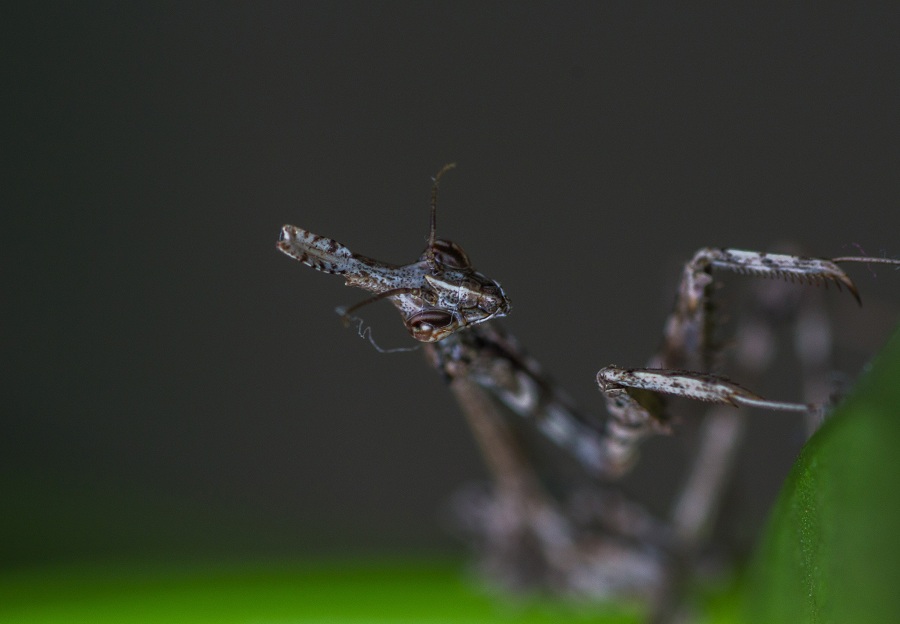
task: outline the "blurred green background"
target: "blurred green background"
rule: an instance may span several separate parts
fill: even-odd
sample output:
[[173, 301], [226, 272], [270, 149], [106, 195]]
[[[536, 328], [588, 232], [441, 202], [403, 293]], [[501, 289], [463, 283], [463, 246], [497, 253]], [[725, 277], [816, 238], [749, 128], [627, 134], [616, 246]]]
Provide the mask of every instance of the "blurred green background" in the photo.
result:
[[[557, 6], [529, 3], [157, 3], [142, 5], [90, 2], [6, 7], [2, 19], [5, 137], [1, 240], [3, 409], [0, 425], [0, 569], [13, 573], [45, 566], [128, 560], [237, 562], [368, 556], [462, 558], [461, 546], [445, 530], [446, 499], [459, 485], [484, 477], [476, 451], [442, 383], [417, 354], [381, 355], [341, 327], [332, 309], [359, 299], [339, 282], [290, 262], [273, 249], [279, 227], [287, 221], [338, 239], [361, 253], [396, 263], [414, 259], [425, 242], [430, 177], [445, 161], [460, 163], [442, 187], [439, 233], [464, 245], [478, 268], [501, 282], [514, 303], [509, 327], [582, 404], [598, 406], [592, 374], [606, 363], [640, 364], [656, 346], [680, 265], [697, 247], [714, 245], [760, 249], [795, 240], [814, 255], [897, 254], [900, 146], [897, 12], [866, 7], [689, 10], [672, 6], [584, 3]], [[804, 437], [799, 422], [765, 413], [755, 419], [728, 511], [743, 544], [751, 543]], [[842, 369], [851, 377], [886, 338], [899, 310], [895, 273], [855, 268], [865, 307], [832, 293]], [[667, 438], [650, 444], [625, 489], [664, 512], [691, 447]], [[379, 342], [408, 344], [392, 310], [366, 310]], [[795, 365], [786, 353], [765, 395], [796, 400]]]

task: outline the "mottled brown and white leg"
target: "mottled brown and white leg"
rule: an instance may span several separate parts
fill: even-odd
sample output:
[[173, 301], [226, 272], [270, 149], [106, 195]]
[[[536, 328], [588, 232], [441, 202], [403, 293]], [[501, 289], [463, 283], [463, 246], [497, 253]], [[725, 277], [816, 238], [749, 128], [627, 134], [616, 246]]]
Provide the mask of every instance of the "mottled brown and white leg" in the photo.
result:
[[715, 325], [710, 311], [714, 269], [750, 275], [825, 286], [832, 283], [839, 289], [845, 288], [859, 301], [857, 288], [836, 262], [876, 262], [898, 265], [900, 261], [876, 258], [850, 257], [832, 260], [727, 249], [703, 248], [684, 267], [674, 308], [665, 324], [662, 347], [645, 368], [604, 367], [597, 375], [598, 384], [605, 395], [610, 416], [606, 431], [618, 467], [624, 473], [633, 462], [640, 442], [650, 435], [668, 431], [664, 396], [672, 396], [725, 405], [758, 407], [764, 409], [813, 414], [818, 419], [822, 406], [764, 399], [724, 377], [710, 373], [717, 350], [713, 337]]
[[[525, 355], [519, 351], [511, 338], [493, 328], [485, 327], [455, 336], [425, 348], [434, 366], [444, 374], [475, 436], [493, 479], [488, 495], [471, 490], [457, 497], [456, 511], [466, 532], [474, 537], [480, 552], [481, 569], [487, 577], [511, 589], [549, 588], [561, 594], [606, 598], [628, 596], [651, 600], [660, 584], [665, 566], [660, 541], [659, 523], [641, 508], [612, 493], [593, 488], [580, 492], [577, 501], [551, 495], [542, 480], [544, 467], [523, 444], [521, 429], [513, 419], [524, 417], [565, 448], [579, 442], [577, 433], [599, 438], [597, 430], [591, 430], [573, 414]], [[599, 466], [596, 448], [586, 451], [570, 448], [589, 466]], [[592, 530], [599, 522], [603, 531]]]
[[[672, 530], [675, 538], [667, 584], [662, 590], [655, 611], [662, 619], [677, 603], [684, 571], [692, 566], [698, 547], [705, 542], [715, 518], [744, 428], [744, 416], [722, 406], [745, 406], [799, 412], [811, 423], [821, 422], [827, 401], [820, 384], [831, 354], [828, 323], [820, 307], [805, 305], [796, 314], [796, 349], [803, 370], [809, 403], [790, 403], [766, 400], [725, 378], [708, 373], [716, 358], [711, 300], [714, 269], [798, 282], [846, 287], [859, 302], [858, 292], [850, 279], [835, 262], [866, 262], [871, 258], [844, 258], [825, 260], [788, 255], [705, 248], [698, 251], [684, 269], [675, 306], [665, 325], [663, 344], [646, 369], [623, 369], [609, 366], [598, 373], [598, 383], [612, 405], [611, 413], [630, 410], [631, 418], [640, 418], [641, 397], [647, 392], [717, 403], [704, 420], [694, 461], [671, 513]], [[774, 339], [770, 320], [778, 315], [760, 310], [743, 316], [733, 346], [738, 356], [737, 372], [742, 380], [756, 380], [772, 359]], [[783, 308], [797, 303], [788, 289], [769, 288], [770, 307]], [[648, 410], [648, 417], [659, 417]], [[879, 260], [894, 265], [897, 261]]]
[[[800, 298], [792, 282], [846, 287], [859, 303], [859, 294], [851, 279], [838, 267], [838, 263], [874, 263], [898, 266], [900, 261], [885, 258], [845, 257], [828, 260], [789, 255], [727, 250], [701, 249], [685, 267], [675, 309], [667, 321], [663, 347], [651, 364], [658, 366], [686, 365], [709, 367], [716, 356], [709, 300], [712, 284], [710, 272], [714, 268], [755, 276], [778, 278], [783, 281], [761, 284], [756, 290], [756, 302], [740, 315], [735, 337], [731, 341], [736, 375], [748, 382], [758, 381], [776, 356], [775, 324], [786, 319], [793, 325], [794, 349], [800, 363], [805, 403], [787, 403], [762, 399], [738, 386], [734, 389], [720, 377], [707, 378], [704, 374], [692, 375], [692, 380], [703, 388], [699, 393], [690, 383], [672, 395], [683, 396], [693, 391], [704, 401], [712, 394], [715, 403], [799, 412], [804, 416], [810, 434], [816, 429], [834, 400], [833, 392], [826, 380], [831, 367], [831, 329], [820, 295]], [[704, 424], [697, 453], [684, 488], [673, 509], [672, 520], [675, 533], [688, 551], [702, 541], [712, 523], [743, 429], [743, 416], [732, 411], [713, 408]], [[722, 422], [730, 417], [734, 422]]]

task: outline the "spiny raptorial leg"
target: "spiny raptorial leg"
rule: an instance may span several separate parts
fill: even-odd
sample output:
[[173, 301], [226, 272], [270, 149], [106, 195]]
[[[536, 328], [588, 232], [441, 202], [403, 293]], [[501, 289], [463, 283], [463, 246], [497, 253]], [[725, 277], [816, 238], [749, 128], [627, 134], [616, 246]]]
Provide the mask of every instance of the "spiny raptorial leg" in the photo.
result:
[[[843, 257], [832, 260], [728, 249], [704, 248], [697, 251], [683, 269], [674, 307], [665, 324], [662, 345], [645, 368], [604, 367], [597, 375], [597, 382], [605, 396], [610, 417], [606, 427], [611, 449], [615, 448], [623, 470], [633, 463], [640, 443], [649, 435], [666, 431], [665, 397], [678, 397], [732, 407], [741, 406], [802, 413], [821, 420], [825, 405], [776, 401], [765, 399], [725, 377], [708, 372], [715, 356], [714, 329], [710, 301], [713, 288], [713, 269], [818, 285], [834, 284], [839, 288], [846, 288], [859, 303], [859, 294], [851, 279], [836, 263], [860, 263], [873, 262], [900, 265], [900, 261], [865, 257]], [[727, 429], [721, 426], [716, 433], [709, 433], [708, 438], [718, 445], [736, 447], [741, 429], [733, 428], [730, 442], [720, 433]], [[755, 374], [766, 364], [764, 355], [746, 358], [744, 372]], [[804, 344], [801, 356], [812, 366], [826, 355], [814, 354], [809, 344]], [[680, 528], [682, 534], [694, 534], [702, 529], [695, 526]], [[730, 454], [716, 451], [723, 465], [730, 461]], [[749, 355], [750, 341], [745, 338], [741, 343]], [[727, 470], [716, 471], [724, 480]], [[709, 481], [698, 477], [694, 481]], [[698, 525], [709, 522], [701, 519]], [[705, 456], [702, 448], [698, 456]]]
[[824, 406], [764, 399], [726, 378], [709, 373], [715, 353], [714, 330], [710, 304], [714, 269], [816, 285], [834, 284], [839, 289], [846, 288], [859, 303], [858, 289], [836, 262], [877, 262], [898, 265], [900, 261], [863, 257], [844, 257], [832, 260], [729, 249], [705, 248], [698, 251], [684, 267], [674, 307], [665, 324], [661, 349], [650, 359], [647, 368], [604, 367], [597, 375], [598, 384], [605, 394], [610, 417], [606, 432], [624, 471], [633, 461], [638, 445], [649, 435], [665, 431], [666, 417], [664, 395], [715, 403], [818, 415]]
[[[803, 413], [811, 423], [821, 421], [826, 405], [773, 401], [765, 399], [722, 376], [708, 373], [715, 355], [714, 332], [710, 303], [713, 269], [816, 285], [834, 284], [838, 289], [846, 288], [859, 303], [859, 294], [851, 279], [837, 266], [837, 262], [877, 262], [897, 265], [899, 261], [861, 257], [845, 257], [832, 260], [738, 250], [703, 248], [685, 265], [674, 308], [666, 323], [662, 347], [649, 363], [652, 368], [628, 369], [607, 366], [596, 375], [599, 386], [606, 396], [611, 418], [606, 430], [619, 439], [623, 461], [633, 461], [638, 444], [653, 430], [644, 424], [662, 417], [662, 401], [650, 402], [647, 397], [673, 396], [733, 407], [744, 406]], [[676, 538], [670, 561], [670, 572], [659, 594], [655, 610], [657, 614], [670, 613], [679, 598], [682, 573], [693, 565], [696, 549], [703, 541], [714, 519], [743, 430], [743, 418], [720, 407], [712, 409], [703, 423], [698, 449], [682, 490], [676, 499], [671, 516], [672, 529]], [[805, 369], [820, 369], [830, 344], [806, 337], [797, 343], [798, 354]], [[738, 343], [748, 355], [741, 369], [751, 378], [765, 366], [765, 353], [750, 354], [754, 346], [745, 334]], [[807, 325], [807, 331], [822, 331], [821, 318], [807, 311], [801, 318]], [[753, 324], [748, 322], [738, 330], [750, 333]], [[756, 320], [766, 330], [767, 322]]]

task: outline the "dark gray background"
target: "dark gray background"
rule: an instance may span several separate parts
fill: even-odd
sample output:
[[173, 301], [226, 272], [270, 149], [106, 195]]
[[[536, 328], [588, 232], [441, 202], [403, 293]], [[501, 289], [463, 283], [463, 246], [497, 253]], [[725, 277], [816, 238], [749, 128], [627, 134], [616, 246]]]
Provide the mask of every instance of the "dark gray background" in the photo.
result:
[[[249, 556], [344, 552], [447, 550], [456, 547], [440, 527], [438, 509], [456, 486], [484, 475], [473, 445], [447, 390], [418, 354], [381, 355], [340, 325], [332, 309], [362, 296], [274, 251], [278, 229], [286, 221], [335, 238], [361, 253], [392, 262], [411, 262], [425, 244], [430, 177], [444, 162], [459, 162], [442, 187], [439, 234], [462, 243], [479, 269], [502, 282], [515, 307], [508, 325], [583, 404], [600, 409], [592, 375], [605, 363], [640, 365], [656, 345], [681, 262], [705, 245], [765, 249], [781, 241], [800, 241], [814, 255], [900, 254], [899, 16], [858, 5], [808, 11], [790, 5], [774, 12], [725, 8], [697, 11], [668, 4], [324, 3], [117, 4], [67, 3], [4, 13], [4, 173], [2, 211], [3, 410], [0, 434], [0, 562], [6, 564], [135, 554]], [[896, 316], [900, 275], [853, 268], [867, 304], [860, 312], [845, 295], [832, 294], [851, 375], [884, 338]], [[801, 442], [796, 420], [763, 414], [740, 476], [739, 502], [758, 521]], [[678, 440], [658, 440], [646, 450], [646, 463], [628, 486], [660, 510], [677, 481]], [[383, 304], [365, 310], [379, 340], [388, 346], [409, 344], [393, 311]], [[785, 399], [800, 398], [792, 382], [771, 391]]]

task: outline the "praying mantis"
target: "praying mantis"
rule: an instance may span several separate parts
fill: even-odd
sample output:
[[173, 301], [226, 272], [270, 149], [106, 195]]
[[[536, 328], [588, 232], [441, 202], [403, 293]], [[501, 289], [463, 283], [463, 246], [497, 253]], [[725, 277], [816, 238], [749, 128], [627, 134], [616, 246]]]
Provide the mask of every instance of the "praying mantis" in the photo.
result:
[[[676, 609], [682, 586], [712, 525], [744, 423], [732, 408], [741, 406], [802, 413], [813, 423], [820, 421], [829, 405], [769, 401], [726, 377], [711, 373], [717, 350], [711, 306], [715, 270], [837, 287], [859, 300], [858, 290], [840, 263], [900, 264], [892, 259], [854, 256], [826, 259], [718, 248], [700, 248], [684, 266], [673, 309], [664, 326], [661, 346], [643, 368], [603, 367], [595, 376], [605, 402], [606, 418], [582, 412], [496, 321], [510, 313], [511, 304], [499, 282], [477, 271], [460, 245], [436, 236], [438, 184], [453, 164], [439, 170], [432, 185], [428, 242], [419, 259], [407, 265], [392, 265], [355, 253], [337, 241], [289, 224], [282, 227], [276, 249], [316, 270], [341, 276], [347, 284], [372, 293], [370, 298], [340, 311], [346, 322], [361, 306], [385, 299], [394, 305], [411, 337], [423, 345], [428, 362], [446, 380], [478, 443], [492, 480], [491, 493], [468, 502], [465, 521], [482, 548], [481, 567], [486, 575], [508, 587], [546, 587], [561, 593], [600, 597], [635, 597], [648, 602], [659, 620]], [[686, 482], [669, 518], [659, 519], [615, 490], [615, 482], [633, 467], [641, 443], [651, 436], [671, 433], [674, 427], [666, 405], [670, 397], [701, 401], [713, 406], [702, 421], [701, 440]], [[549, 486], [521, 432], [524, 426], [537, 431], [576, 461], [592, 484], [573, 495]], [[747, 349], [743, 368], [751, 377], [766, 363]], [[801, 361], [813, 370], [822, 359], [812, 347], [800, 350]], [[751, 318], [746, 325], [765, 328], [763, 320]]]

